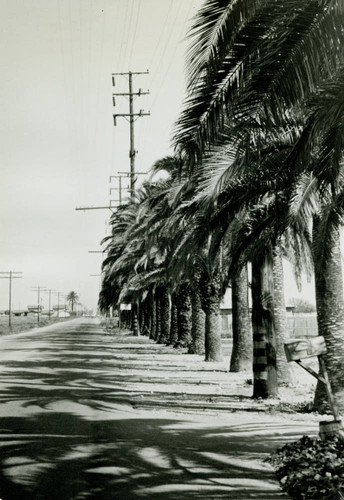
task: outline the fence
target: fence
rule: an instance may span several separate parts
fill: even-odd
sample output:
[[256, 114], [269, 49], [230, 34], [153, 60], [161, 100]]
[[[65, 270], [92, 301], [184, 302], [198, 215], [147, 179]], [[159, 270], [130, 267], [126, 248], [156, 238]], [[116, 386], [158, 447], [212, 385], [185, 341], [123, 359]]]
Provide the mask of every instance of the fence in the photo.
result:
[[[287, 315], [287, 326], [291, 338], [304, 338], [317, 336], [318, 332], [317, 323], [316, 313], [308, 313], [306, 314], [294, 314], [291, 316]], [[232, 337], [232, 318], [231, 314], [221, 314], [221, 332], [222, 336], [227, 337]]]

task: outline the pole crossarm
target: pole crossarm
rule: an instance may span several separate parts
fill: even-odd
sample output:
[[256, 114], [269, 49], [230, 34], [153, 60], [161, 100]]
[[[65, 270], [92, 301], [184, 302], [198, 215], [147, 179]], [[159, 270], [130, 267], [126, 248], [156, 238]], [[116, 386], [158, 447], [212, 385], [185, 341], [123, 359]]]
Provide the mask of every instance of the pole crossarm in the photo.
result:
[[128, 113], [114, 114], [113, 117], [114, 121], [114, 125], [117, 126], [117, 122], [116, 121], [117, 117], [121, 117], [128, 118], [128, 117], [131, 119], [135, 117], [137, 118], [140, 117], [146, 116], [150, 116], [150, 112], [145, 112], [141, 111], [138, 113]]
[[[120, 172], [118, 173], [123, 174], [123, 176], [131, 177], [130, 176], [131, 174], [127, 172]], [[146, 172], [135, 172], [135, 175], [145, 175], [148, 173]]]
[[21, 276], [11, 276], [13, 277], [7, 276], [1, 276], [0, 279], [19, 279], [24, 277]]
[[112, 95], [113, 97], [120, 96], [137, 96], [148, 95], [150, 94], [150, 90], [144, 91], [141, 89], [140, 88], [138, 92], [131, 93], [133, 94], [127, 93], [113, 93]]
[[115, 86], [115, 76], [123, 76], [131, 78], [134, 74], [134, 76], [137, 75], [149, 74], [149, 70], [147, 70], [143, 72], [130, 72], [132, 71], [126, 72], [118, 72], [112, 73], [112, 85]]
[[115, 208], [111, 206], [91, 206], [89, 207], [76, 207], [75, 210], [78, 211], [94, 210], [105, 209], [111, 209]]
[[115, 114], [112, 116], [117, 117], [131, 117], [150, 116], [150, 112], [139, 111], [141, 112], [137, 113], [125, 113]]
[[0, 279], [10, 279], [8, 278], [12, 277], [12, 279], [18, 278], [22, 278], [24, 276], [13, 276], [16, 274], [23, 274], [20, 272], [13, 272], [9, 271], [11, 272], [0, 272], [0, 274], [5, 274], [8, 276], [0, 276]]
[[112, 76], [125, 75], [130, 75], [128, 74], [136, 75], [145, 74], [149, 74], [149, 70], [147, 69], [146, 71], [140, 72], [131, 72], [133, 71], [125, 72], [114, 72], [113, 71]]

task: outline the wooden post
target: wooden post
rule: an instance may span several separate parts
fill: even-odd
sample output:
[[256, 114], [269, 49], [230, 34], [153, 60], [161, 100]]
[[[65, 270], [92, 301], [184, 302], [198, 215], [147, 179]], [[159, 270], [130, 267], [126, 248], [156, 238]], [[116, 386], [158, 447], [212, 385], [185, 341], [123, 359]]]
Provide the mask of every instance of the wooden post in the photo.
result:
[[[335, 403], [328, 374], [324, 360], [322, 355], [326, 353], [326, 345], [324, 337], [319, 336], [311, 339], [295, 339], [285, 344], [285, 351], [288, 362], [293, 361], [297, 362], [300, 366], [310, 373], [319, 380], [324, 383], [326, 390], [328, 400], [334, 419], [331, 421], [323, 421], [319, 422], [319, 433], [322, 440], [329, 436], [337, 436], [344, 440], [344, 426], [338, 410]], [[301, 360], [307, 358], [317, 356], [319, 361], [320, 374], [318, 374], [309, 367], [302, 364]]]

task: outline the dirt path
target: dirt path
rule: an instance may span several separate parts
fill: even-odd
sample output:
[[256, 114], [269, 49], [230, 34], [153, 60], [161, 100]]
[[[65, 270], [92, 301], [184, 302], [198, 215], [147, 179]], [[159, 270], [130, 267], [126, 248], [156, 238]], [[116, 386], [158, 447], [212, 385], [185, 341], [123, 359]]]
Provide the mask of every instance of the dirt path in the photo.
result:
[[263, 460], [275, 448], [306, 433], [313, 434], [319, 429], [316, 418], [271, 413], [272, 402], [255, 402], [250, 399], [251, 387], [243, 385], [242, 376], [227, 373], [228, 355], [222, 364], [207, 364], [200, 357], [158, 345], [144, 337], [136, 338], [123, 334], [108, 333], [94, 320], [75, 320], [32, 332], [0, 338], [0, 443], [1, 449], [0, 496], [3, 500], [152, 499], [273, 499], [284, 498], [270, 468]]

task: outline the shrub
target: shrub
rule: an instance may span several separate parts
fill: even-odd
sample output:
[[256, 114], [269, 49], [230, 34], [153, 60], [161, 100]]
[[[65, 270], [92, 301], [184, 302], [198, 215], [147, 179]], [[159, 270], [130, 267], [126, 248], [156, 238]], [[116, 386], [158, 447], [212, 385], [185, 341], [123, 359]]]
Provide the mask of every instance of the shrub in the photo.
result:
[[333, 437], [322, 440], [318, 438], [312, 438], [305, 436], [293, 443], [288, 444], [273, 453], [269, 458], [276, 471], [278, 477], [283, 489], [291, 496], [296, 499], [340, 500], [344, 498], [344, 442], [338, 438]]

